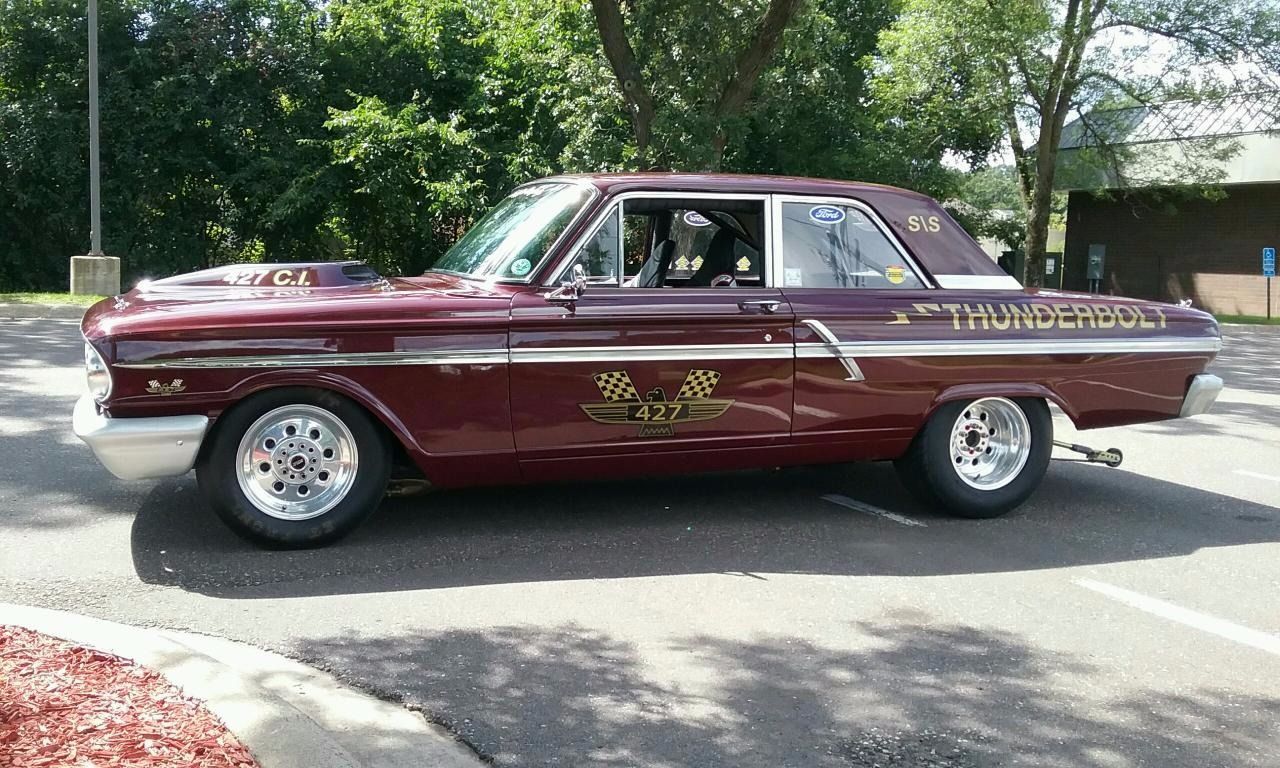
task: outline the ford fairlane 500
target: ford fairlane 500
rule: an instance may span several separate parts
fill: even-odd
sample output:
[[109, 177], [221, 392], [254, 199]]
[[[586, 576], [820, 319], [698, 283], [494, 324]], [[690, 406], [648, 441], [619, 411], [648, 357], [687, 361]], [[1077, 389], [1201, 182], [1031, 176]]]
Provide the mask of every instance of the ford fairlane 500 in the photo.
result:
[[[111, 472], [124, 479], [196, 473], [203, 494], [226, 523], [248, 538], [274, 546], [315, 546], [345, 535], [377, 507], [391, 481], [410, 471], [435, 486], [510, 483], [865, 460], [894, 460], [907, 487], [939, 510], [966, 517], [998, 516], [1027, 499], [1046, 472], [1053, 444], [1051, 402], [1084, 429], [1192, 416], [1209, 408], [1223, 383], [1204, 371], [1222, 345], [1215, 320], [1194, 309], [1116, 297], [1027, 290], [1001, 271], [933, 199], [876, 185], [787, 178], [651, 174], [556, 177], [521, 186], [489, 212], [426, 275], [386, 279], [361, 263], [245, 264], [152, 281], [94, 306], [83, 320], [89, 391], [76, 407], [73, 426]], [[1119, 453], [1100, 450], [1092, 458], [1117, 464]]]

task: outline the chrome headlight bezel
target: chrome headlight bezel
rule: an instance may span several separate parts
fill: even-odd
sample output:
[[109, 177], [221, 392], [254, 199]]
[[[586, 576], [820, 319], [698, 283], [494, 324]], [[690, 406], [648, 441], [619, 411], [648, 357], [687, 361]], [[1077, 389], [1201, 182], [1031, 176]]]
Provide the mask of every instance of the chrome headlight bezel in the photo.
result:
[[87, 388], [94, 400], [100, 403], [104, 401], [110, 396], [113, 384], [110, 370], [101, 355], [91, 343], [86, 340], [84, 350]]

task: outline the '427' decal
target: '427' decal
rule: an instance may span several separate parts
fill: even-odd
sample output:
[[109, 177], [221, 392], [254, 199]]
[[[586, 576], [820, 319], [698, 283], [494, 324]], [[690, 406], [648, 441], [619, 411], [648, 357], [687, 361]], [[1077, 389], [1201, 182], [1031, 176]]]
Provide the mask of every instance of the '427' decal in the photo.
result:
[[652, 388], [643, 399], [625, 370], [603, 372], [592, 377], [605, 402], [579, 404], [580, 408], [594, 421], [606, 424], [635, 424], [640, 426], [638, 437], [670, 436], [674, 434], [674, 424], [715, 419], [722, 415], [735, 401], [730, 399], [715, 399], [711, 397], [721, 375], [718, 371], [695, 369], [688, 372], [674, 400], [668, 400], [665, 391], [660, 387]]
[[237, 286], [310, 286], [310, 275], [308, 269], [246, 268], [231, 271], [221, 279], [230, 285]]

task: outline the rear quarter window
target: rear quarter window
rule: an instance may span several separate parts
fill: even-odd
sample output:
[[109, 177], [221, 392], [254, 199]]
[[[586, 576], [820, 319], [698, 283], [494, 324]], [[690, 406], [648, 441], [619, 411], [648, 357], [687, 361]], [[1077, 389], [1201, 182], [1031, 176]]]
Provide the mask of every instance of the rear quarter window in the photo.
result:
[[783, 287], [825, 288], [916, 289], [925, 287], [901, 253], [868, 216], [859, 208], [848, 205], [802, 202], [785, 202], [782, 206]]

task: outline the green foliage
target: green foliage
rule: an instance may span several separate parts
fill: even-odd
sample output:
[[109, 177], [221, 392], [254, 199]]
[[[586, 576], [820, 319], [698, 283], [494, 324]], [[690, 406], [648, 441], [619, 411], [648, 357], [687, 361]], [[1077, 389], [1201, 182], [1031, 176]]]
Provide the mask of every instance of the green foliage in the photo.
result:
[[1098, 129], [1092, 117], [1108, 107], [1135, 105], [1147, 107], [1165, 100], [1246, 93], [1280, 74], [1280, 11], [1275, 0], [1238, 0], [1224, 4], [1192, 0], [904, 0], [900, 17], [882, 33], [872, 91], [887, 110], [912, 117], [921, 130], [933, 130], [944, 144], [976, 165], [999, 143], [1011, 152], [1025, 226], [1028, 276], [1038, 276], [1053, 205], [1058, 152], [1067, 120], [1084, 116], [1080, 124], [1093, 146], [1076, 157], [1097, 167], [1110, 186], [1211, 183], [1234, 148], [1215, 141], [1186, 141], [1167, 159], [1154, 159]]
[[878, 33], [894, 19], [894, 3], [889, 0], [855, 3], [827, 0], [805, 8], [789, 30], [774, 67], [762, 78], [755, 100], [744, 115], [745, 132], [727, 148], [723, 167], [737, 171], [854, 179], [897, 184], [933, 194], [943, 194], [952, 187], [953, 177], [941, 164], [944, 148], [933, 135], [917, 130], [915, 123], [883, 109], [869, 92], [870, 58], [876, 49]]
[[[1013, 47], [1052, 42], [1053, 6], [1027, 0], [811, 0], [800, 5], [739, 109], [717, 109], [769, 4], [766, 0], [627, 0], [619, 5], [654, 106], [651, 143], [642, 161], [629, 114], [587, 0], [133, 0], [100, 0], [104, 248], [122, 259], [127, 280], [240, 261], [270, 262], [356, 257], [390, 273], [414, 273], [430, 265], [480, 213], [520, 182], [555, 173], [622, 170], [642, 165], [861, 179], [906, 186], [947, 198], [970, 198], [943, 158], [984, 158], [1000, 140], [1003, 117], [991, 106], [1003, 87], [992, 72]], [[68, 256], [88, 249], [86, 29], [83, 0], [0, 0], [0, 290], [60, 289], [67, 284]]]
[[461, 117], [441, 121], [430, 114], [430, 104], [415, 102], [393, 110], [377, 97], [361, 97], [351, 110], [334, 110], [325, 125], [333, 134], [328, 143], [333, 153], [333, 169], [342, 175], [335, 185], [341, 196], [333, 202], [345, 213], [340, 229], [345, 241], [355, 244], [351, 254], [394, 272], [418, 272], [443, 252], [431, 237], [441, 224], [454, 222], [473, 214], [477, 201], [483, 199], [483, 184], [477, 173], [487, 159], [482, 149], [474, 145], [474, 134], [461, 128]]
[[[420, 271], [442, 253], [474, 217], [518, 182], [566, 170], [604, 170], [625, 166], [627, 127], [611, 89], [588, 8], [570, 0], [347, 0], [317, 7], [308, 0], [101, 0], [100, 27], [104, 249], [121, 257], [128, 279], [239, 261], [289, 261], [356, 256], [389, 271]], [[88, 248], [86, 29], [83, 3], [78, 0], [0, 0], [0, 289], [59, 288], [67, 283], [67, 257]]]

